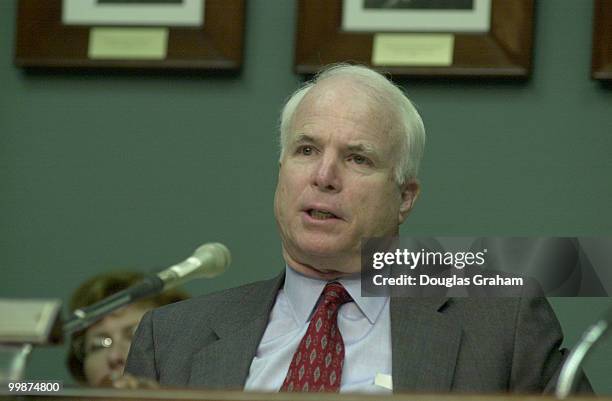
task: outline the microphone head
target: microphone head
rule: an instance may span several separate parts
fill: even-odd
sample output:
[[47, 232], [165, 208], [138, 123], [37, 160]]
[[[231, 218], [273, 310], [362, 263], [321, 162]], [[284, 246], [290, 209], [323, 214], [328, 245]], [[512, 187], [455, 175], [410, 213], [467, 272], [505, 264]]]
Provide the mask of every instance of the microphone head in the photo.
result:
[[198, 260], [201, 266], [198, 270], [197, 275], [199, 277], [210, 278], [215, 277], [223, 273], [231, 263], [231, 256], [230, 252], [226, 246], [220, 243], [207, 243], [197, 248], [192, 257]]

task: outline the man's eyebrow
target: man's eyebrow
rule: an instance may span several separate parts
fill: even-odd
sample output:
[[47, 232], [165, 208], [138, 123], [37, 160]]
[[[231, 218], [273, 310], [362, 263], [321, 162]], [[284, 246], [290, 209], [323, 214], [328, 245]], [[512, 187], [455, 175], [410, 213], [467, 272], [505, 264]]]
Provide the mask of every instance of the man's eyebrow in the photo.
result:
[[355, 144], [352, 144], [347, 146], [347, 150], [348, 150], [352, 152], [358, 152], [367, 154], [372, 155], [377, 155], [378, 153], [376, 147], [373, 146], [367, 143], [359, 143]]
[[305, 143], [310, 144], [316, 144], [317, 142], [315, 138], [311, 136], [304, 134], [298, 134], [293, 142], [297, 144]]

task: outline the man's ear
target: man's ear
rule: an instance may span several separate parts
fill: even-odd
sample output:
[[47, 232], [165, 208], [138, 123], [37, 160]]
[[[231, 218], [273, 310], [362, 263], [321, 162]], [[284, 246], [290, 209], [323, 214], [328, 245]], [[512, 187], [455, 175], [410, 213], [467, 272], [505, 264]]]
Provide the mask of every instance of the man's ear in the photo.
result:
[[398, 219], [398, 223], [401, 225], [405, 220], [413, 207], [420, 192], [420, 185], [417, 179], [411, 179], [406, 182], [400, 186], [401, 203], [400, 204]]

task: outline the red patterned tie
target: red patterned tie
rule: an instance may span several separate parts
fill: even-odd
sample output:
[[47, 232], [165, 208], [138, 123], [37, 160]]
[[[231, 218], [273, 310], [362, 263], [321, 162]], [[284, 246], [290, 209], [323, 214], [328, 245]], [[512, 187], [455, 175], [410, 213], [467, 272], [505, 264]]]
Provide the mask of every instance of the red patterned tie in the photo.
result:
[[318, 305], [306, 331], [293, 357], [286, 376], [280, 391], [326, 391], [335, 392], [339, 391], [344, 357], [344, 345], [342, 337], [337, 325], [337, 316], [340, 305], [353, 300], [340, 283], [334, 282], [326, 285], [323, 291], [323, 296]]

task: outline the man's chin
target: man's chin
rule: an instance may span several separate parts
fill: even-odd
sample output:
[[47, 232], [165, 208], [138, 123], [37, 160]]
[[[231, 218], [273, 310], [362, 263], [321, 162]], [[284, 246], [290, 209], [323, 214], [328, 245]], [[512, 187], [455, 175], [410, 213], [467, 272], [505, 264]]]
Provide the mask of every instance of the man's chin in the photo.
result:
[[334, 280], [343, 277], [347, 276], [351, 273], [342, 272], [340, 271], [330, 270], [318, 269], [308, 265], [297, 263], [288, 263], [288, 266], [297, 272], [305, 276], [312, 278], [328, 281]]
[[[360, 264], [359, 260], [350, 262], [344, 258], [330, 257], [323, 254], [316, 255], [310, 254], [304, 257], [299, 258], [295, 258], [290, 255], [285, 254], [285, 259], [289, 267], [302, 274], [309, 277], [328, 281], [358, 273], [360, 270]], [[340, 270], [335, 268], [341, 266]]]

